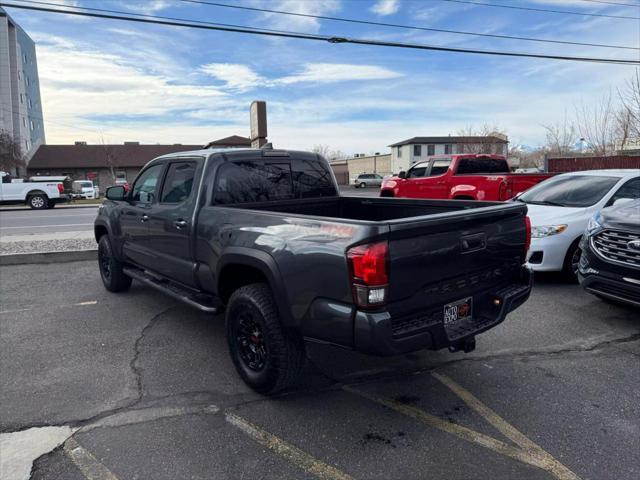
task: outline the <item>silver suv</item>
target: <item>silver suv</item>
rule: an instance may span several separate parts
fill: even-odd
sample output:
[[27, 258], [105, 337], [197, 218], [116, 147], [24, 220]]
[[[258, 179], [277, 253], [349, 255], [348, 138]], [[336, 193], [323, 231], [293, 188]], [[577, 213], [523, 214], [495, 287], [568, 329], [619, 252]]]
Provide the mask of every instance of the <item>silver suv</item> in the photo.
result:
[[364, 173], [359, 175], [358, 175], [354, 181], [354, 186], [357, 188], [374, 187], [380, 187], [383, 181], [383, 177], [377, 174], [368, 174]]

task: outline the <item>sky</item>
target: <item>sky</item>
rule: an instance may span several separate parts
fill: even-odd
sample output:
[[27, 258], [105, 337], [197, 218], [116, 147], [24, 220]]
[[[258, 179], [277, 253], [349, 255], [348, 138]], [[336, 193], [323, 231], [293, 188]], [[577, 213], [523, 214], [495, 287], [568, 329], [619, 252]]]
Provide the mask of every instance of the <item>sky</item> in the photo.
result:
[[[454, 135], [462, 129], [490, 124], [508, 133], [511, 144], [535, 146], [544, 143], [544, 125], [560, 121], [582, 103], [590, 103], [621, 86], [635, 71], [629, 66], [451, 53], [288, 39], [80, 17], [7, 8], [8, 12], [36, 42], [46, 139], [49, 144], [120, 142], [203, 144], [233, 134], [249, 136], [249, 106], [252, 100], [267, 101], [269, 139], [278, 148], [307, 149], [320, 144], [348, 153], [387, 152], [389, 144], [415, 136]], [[217, 0], [221, 3], [293, 12], [442, 29], [640, 47], [640, 20], [515, 10], [442, 0]], [[41, 0], [61, 4], [315, 34], [455, 47], [613, 58], [640, 59], [640, 51], [498, 39], [349, 23], [220, 7], [173, 0]], [[494, 0], [489, 3], [622, 16], [640, 16], [640, 8], [581, 0]], [[638, 5], [639, 0], [609, 0]]]

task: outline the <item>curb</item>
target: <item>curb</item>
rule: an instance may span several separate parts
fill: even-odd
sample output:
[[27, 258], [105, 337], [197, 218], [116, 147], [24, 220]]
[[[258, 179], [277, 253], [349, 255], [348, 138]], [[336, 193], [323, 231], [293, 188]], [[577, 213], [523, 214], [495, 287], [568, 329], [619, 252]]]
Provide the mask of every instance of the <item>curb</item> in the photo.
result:
[[97, 260], [97, 250], [78, 250], [76, 251], [42, 252], [36, 253], [11, 254], [5, 255], [0, 255], [0, 266], [30, 264], [41, 264], [58, 263], [78, 261]]
[[[72, 205], [68, 205], [64, 206], [60, 205], [56, 206], [55, 210], [75, 209], [82, 208], [97, 208], [103, 204], [99, 203], [100, 204], [94, 204]], [[14, 207], [0, 207], [0, 212], [9, 211], [31, 211], [32, 209], [28, 207], [24, 206], [18, 206]], [[51, 211], [46, 209], [45, 209], [47, 211]]]

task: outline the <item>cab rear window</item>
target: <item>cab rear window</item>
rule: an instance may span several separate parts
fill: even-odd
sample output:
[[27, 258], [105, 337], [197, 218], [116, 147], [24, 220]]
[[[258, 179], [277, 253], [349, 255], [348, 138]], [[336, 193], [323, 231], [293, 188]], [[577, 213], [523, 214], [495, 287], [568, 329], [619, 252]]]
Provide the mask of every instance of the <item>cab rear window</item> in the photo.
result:
[[330, 196], [336, 196], [337, 193], [330, 170], [320, 161], [296, 159], [286, 159], [281, 162], [269, 160], [254, 159], [248, 160], [225, 162], [219, 168], [214, 190], [213, 204], [228, 204], [262, 202], [281, 200]]
[[495, 159], [488, 157], [479, 157], [475, 158], [461, 158], [459, 161], [456, 175], [471, 174], [480, 174], [503, 173], [509, 173], [509, 168], [505, 159]]

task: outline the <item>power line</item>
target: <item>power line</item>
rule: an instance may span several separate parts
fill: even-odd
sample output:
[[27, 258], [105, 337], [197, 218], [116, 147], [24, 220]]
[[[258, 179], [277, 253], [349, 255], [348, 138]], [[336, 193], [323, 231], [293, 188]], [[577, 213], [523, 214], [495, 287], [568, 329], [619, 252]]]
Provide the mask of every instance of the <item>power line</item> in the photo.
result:
[[640, 50], [640, 48], [628, 46], [605, 44], [577, 42], [527, 37], [492, 34], [454, 30], [422, 27], [413, 25], [408, 25], [380, 22], [370, 21], [359, 19], [318, 15], [300, 13], [239, 5], [234, 5], [203, 0], [181, 0], [182, 2], [198, 4], [203, 4], [218, 7], [285, 15], [351, 23], [415, 30], [473, 36], [526, 41], [572, 45], [612, 48], [619, 49]]
[[620, 6], [627, 6], [636, 8], [640, 8], [640, 3], [632, 3], [634, 4], [617, 2], [602, 0], [580, 0], [584, 2], [603, 4], [607, 5]]
[[79, 11], [63, 10], [43, 7], [0, 2], [0, 6], [29, 10], [79, 16], [172, 26], [258, 35], [320, 41], [325, 41], [333, 44], [346, 43], [360, 45], [379, 46], [433, 51], [463, 53], [486, 55], [571, 61], [627, 65], [640, 65], [640, 60], [567, 56], [504, 51], [471, 49], [395, 42], [334, 36], [309, 34], [298, 32], [276, 31], [270, 31], [243, 26], [224, 26], [210, 22], [206, 24], [185, 20], [172, 21], [166, 17], [145, 15], [146, 18], [134, 17], [122, 11], [117, 15]]
[[627, 19], [640, 20], [640, 17], [617, 15], [578, 12], [574, 11], [558, 10], [547, 9], [532, 7], [517, 6], [482, 2], [471, 0], [437, 0], [439, 1], [464, 4], [469, 4], [477, 6], [492, 7], [541, 12], [550, 13], [576, 15], [585, 16], [602, 17], [620, 19]]

